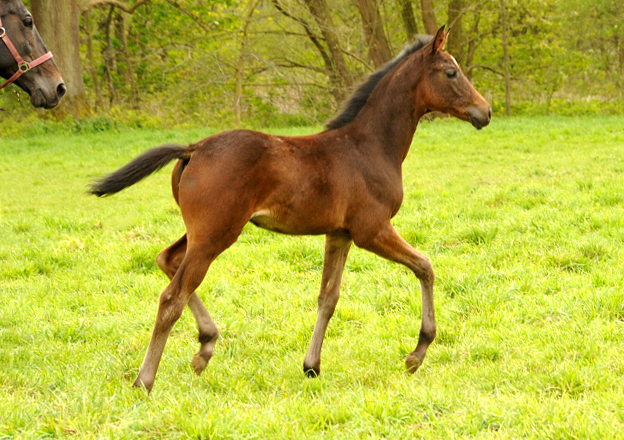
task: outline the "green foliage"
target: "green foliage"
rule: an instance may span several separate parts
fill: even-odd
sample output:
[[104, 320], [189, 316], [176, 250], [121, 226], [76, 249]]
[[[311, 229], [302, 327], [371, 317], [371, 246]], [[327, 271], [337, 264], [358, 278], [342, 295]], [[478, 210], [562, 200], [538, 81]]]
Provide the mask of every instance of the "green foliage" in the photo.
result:
[[[240, 102], [243, 127], [321, 124], [333, 115], [338, 105], [332, 91], [332, 79], [323, 56], [308, 36], [313, 35], [327, 58], [328, 50], [320, 28], [303, 0], [286, 0], [259, 2], [252, 0], [186, 0], [179, 2], [148, 2], [130, 15], [115, 10], [110, 21], [111, 55], [107, 64], [107, 33], [110, 5], [103, 5], [82, 16], [81, 29], [83, 75], [89, 99], [96, 108], [97, 115], [137, 127], [191, 127], [200, 124], [223, 127], [235, 125], [235, 103]], [[622, 114], [624, 66], [624, 3], [617, 0], [505, 0], [508, 9], [512, 112], [516, 114]], [[462, 9], [462, 57], [469, 65], [463, 66], [477, 87], [497, 111], [504, 107], [505, 89], [501, 34], [501, 0], [466, 1]], [[357, 5], [351, 0], [338, 0], [327, 3], [350, 75], [356, 83], [373, 69]], [[396, 2], [378, 2], [386, 36], [395, 54], [406, 44], [401, 9]], [[25, 120], [34, 113], [24, 96], [0, 92], [4, 119]], [[438, 24], [447, 23], [449, 0], [436, 0], [434, 4]], [[128, 55], [124, 55], [118, 14], [124, 14]], [[423, 31], [419, 2], [411, 2], [419, 29]], [[238, 68], [241, 75], [241, 96], [237, 96], [236, 83]], [[131, 68], [134, 74], [135, 99], [128, 76]], [[87, 43], [92, 45], [93, 60], [88, 57]], [[247, 20], [252, 5], [256, 8]]]
[[[168, 280], [154, 265], [155, 254], [181, 236], [185, 228], [170, 192], [169, 173], [165, 170], [113, 197], [98, 199], [84, 195], [85, 185], [152, 146], [168, 142], [188, 143], [212, 134], [212, 129], [150, 130], [92, 122], [81, 128], [48, 125], [3, 139], [0, 145], [0, 346], [0, 438], [327, 438], [526, 439], [621, 438], [624, 430], [624, 365], [621, 358], [624, 341], [624, 226], [621, 189], [624, 172], [624, 121], [622, 117], [550, 117], [495, 118], [487, 129], [477, 131], [464, 121], [448, 120], [421, 123], [404, 166], [405, 202], [394, 222], [399, 232], [432, 260], [436, 273], [436, 312], [439, 333], [421, 369], [413, 377], [403, 373], [403, 357], [414, 348], [420, 325], [420, 285], [409, 270], [356, 248], [349, 254], [339, 303], [324, 345], [322, 378], [309, 380], [300, 371], [316, 316], [316, 297], [322, 269], [323, 241], [322, 237], [288, 237], [247, 226], [237, 243], [215, 261], [199, 291], [221, 332], [213, 360], [201, 377], [194, 376], [189, 364], [198, 346], [194, 318], [185, 311], [169, 339], [152, 395], [131, 388], [151, 333], [159, 295]], [[283, 134], [307, 134], [319, 128], [274, 130]]]
[[[252, 14], [246, 52], [241, 51], [242, 32], [249, 3], [244, 1], [217, 2], [191, 1], [184, 5], [205, 27], [199, 26], [195, 21], [166, 2], [152, 2], [136, 11], [129, 19], [127, 32], [129, 49], [137, 79], [137, 90], [141, 109], [161, 119], [169, 126], [203, 122], [234, 125], [233, 113], [236, 67], [240, 56], [244, 61], [242, 106], [247, 125], [278, 126], [294, 122], [297, 126], [315, 119], [306, 102], [321, 108], [327, 95], [318, 96], [318, 90], [313, 96], [310, 89], [299, 93], [293, 83], [305, 82], [309, 75], [292, 75], [276, 64], [284, 64], [278, 59], [289, 57], [284, 52], [290, 47], [277, 35], [283, 32], [284, 21], [274, 24], [279, 15], [271, 4], [262, 5]], [[124, 75], [128, 62], [118, 56], [110, 79], [116, 94], [113, 106], [129, 107], [130, 86]], [[102, 95], [110, 98], [110, 88], [105, 72], [106, 33], [97, 32], [92, 40]], [[92, 28], [105, 26], [109, 9], [97, 9], [91, 16]], [[293, 52], [304, 52], [303, 64], [315, 64], [313, 49], [296, 43]], [[92, 79], [85, 69], [85, 78], [91, 98], [95, 99]], [[114, 35], [112, 39], [114, 46], [121, 44]], [[318, 82], [322, 75], [315, 73], [313, 81]], [[83, 64], [88, 66], [89, 60], [83, 58]], [[109, 106], [104, 102], [100, 112]], [[322, 113], [321, 118], [327, 117], [329, 113]]]

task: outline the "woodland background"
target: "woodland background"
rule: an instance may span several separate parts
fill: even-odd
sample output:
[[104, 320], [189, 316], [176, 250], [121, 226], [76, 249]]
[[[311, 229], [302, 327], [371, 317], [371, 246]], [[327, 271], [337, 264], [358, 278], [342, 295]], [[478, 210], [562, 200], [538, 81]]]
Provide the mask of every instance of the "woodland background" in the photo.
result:
[[[34, 15], [38, 29], [59, 64], [70, 90], [61, 107], [51, 113], [55, 118], [95, 116], [101, 121], [119, 120], [145, 127], [206, 125], [219, 126], [278, 126], [322, 123], [335, 112], [341, 102], [362, 78], [398, 54], [417, 34], [433, 33], [442, 23], [453, 26], [446, 49], [455, 56], [465, 72], [499, 114], [595, 114], [624, 113], [624, 2], [618, 0], [145, 0], [25, 0]], [[1, 117], [26, 121], [51, 115], [31, 109], [16, 87], [0, 94]]]
[[[624, 193], [624, 116], [601, 116], [612, 113], [624, 114], [624, 0], [611, 0], [382, 0], [150, 0], [29, 0], [38, 27], [61, 68], [70, 91], [58, 111], [35, 111], [15, 87], [0, 94], [0, 317], [0, 438], [265, 439], [624, 439]], [[422, 125], [403, 166], [405, 203], [393, 222], [402, 235], [435, 262], [438, 335], [417, 375], [405, 377], [403, 360], [419, 334], [420, 296], [411, 271], [356, 248], [349, 253], [339, 305], [329, 328], [323, 355], [325, 370], [319, 380], [305, 380], [300, 367], [316, 317], [316, 296], [322, 269], [323, 242], [317, 237], [287, 237], [247, 225], [238, 242], [214, 263], [201, 291], [222, 334], [208, 372], [197, 378], [190, 369], [190, 357], [197, 346], [197, 330], [191, 313], [184, 313], [169, 339], [152, 396], [131, 389], [154, 323], [158, 295], [166, 282], [153, 257], [183, 233], [183, 223], [170, 191], [170, 175], [164, 171], [116, 196], [102, 199], [84, 196], [86, 184], [157, 144], [194, 142], [229, 126], [259, 127], [285, 135], [309, 135], [333, 113], [352, 85], [400, 50], [416, 33], [430, 32], [445, 23], [454, 23], [448, 48], [494, 108], [496, 119], [482, 132], [452, 118]], [[592, 117], [541, 116], [550, 113]]]

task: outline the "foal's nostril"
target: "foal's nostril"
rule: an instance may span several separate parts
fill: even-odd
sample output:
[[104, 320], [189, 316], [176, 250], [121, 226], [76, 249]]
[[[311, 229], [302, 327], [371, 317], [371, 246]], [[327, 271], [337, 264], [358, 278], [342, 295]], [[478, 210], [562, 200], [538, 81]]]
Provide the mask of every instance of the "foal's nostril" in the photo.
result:
[[64, 83], [60, 83], [57, 87], [57, 95], [60, 100], [66, 93], [67, 91], [67, 89]]
[[480, 108], [470, 106], [467, 109], [470, 121], [475, 128], [480, 129], [488, 125], [490, 121], [491, 113], [491, 109], [488, 105], [487, 111], [485, 108], [478, 109]]

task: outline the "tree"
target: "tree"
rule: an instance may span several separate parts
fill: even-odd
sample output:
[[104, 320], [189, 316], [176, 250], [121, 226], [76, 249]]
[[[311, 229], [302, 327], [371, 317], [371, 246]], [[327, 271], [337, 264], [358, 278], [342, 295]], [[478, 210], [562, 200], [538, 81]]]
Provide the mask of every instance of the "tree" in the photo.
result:
[[400, 5], [401, 9], [401, 16], [403, 21], [404, 27], [406, 33], [407, 41], [409, 42], [413, 41], [418, 33], [418, 28], [416, 22], [412, 5], [411, 0], [399, 0]]
[[[115, 21], [115, 35], [121, 46], [118, 52], [117, 68], [119, 72], [119, 76], [124, 78], [125, 82], [130, 85], [130, 100], [133, 109], [138, 109], [136, 87], [134, 77], [134, 69], [132, 60], [130, 56], [126, 35], [127, 31], [126, 26], [127, 19], [126, 18], [127, 13], [122, 11], [121, 11], [116, 14]], [[122, 64], [125, 65], [125, 70], [121, 68]]]
[[57, 109], [53, 110], [53, 114], [58, 118], [62, 118], [68, 115], [75, 117], [82, 117], [92, 114], [91, 108], [87, 100], [83, 78], [80, 54], [80, 41], [79, 26], [80, 10], [75, 0], [56, 1], [52, 0], [31, 0], [31, 9], [38, 29], [43, 39], [51, 51], [67, 86], [67, 94]]
[[252, 16], [260, 0], [252, 0], [250, 4], [248, 12], [245, 18], [245, 22], [241, 37], [240, 50], [236, 68], [236, 72], [235, 76], [236, 80], [234, 108], [235, 120], [236, 127], [240, 127], [241, 123], [241, 108], [243, 92], [243, 82], [244, 66], [248, 40], [248, 32]]
[[450, 28], [450, 32], [446, 46], [446, 50], [454, 56], [458, 63], [462, 68], [464, 67], [463, 44], [462, 19], [464, 4], [464, 0], [450, 0], [448, 6], [448, 24]]
[[433, 0], [421, 0], [422, 18], [426, 33], [430, 35], [435, 35], [438, 29], [435, 13], [434, 9]]
[[362, 24], [367, 45], [369, 49], [369, 54], [376, 68], [384, 64], [392, 58], [392, 53], [388, 41], [384, 32], [383, 25], [376, 0], [355, 0], [359, 10], [362, 20]]
[[[337, 103], [341, 103], [353, 81], [350, 72], [345, 61], [344, 56], [329, 9], [325, 0], [304, 0], [307, 7], [321, 31], [322, 38], [317, 37], [313, 31], [310, 24], [305, 20], [295, 16], [285, 9], [279, 0], [272, 0], [274, 6], [284, 15], [292, 19], [301, 25], [306, 32], [307, 36], [319, 52], [325, 64], [325, 69], [330, 80], [332, 94]], [[325, 45], [321, 44], [323, 39]]]
[[87, 49], [87, 57], [89, 64], [89, 70], [95, 96], [95, 111], [97, 112], [102, 106], [102, 98], [99, 78], [97, 74], [97, 69], [94, 57], [93, 44], [93, 37], [91, 25], [91, 15], [89, 9], [83, 13], [83, 20]]
[[511, 99], [510, 92], [511, 87], [510, 82], [510, 66], [508, 52], [508, 43], [507, 36], [508, 22], [506, 0], [500, 0], [501, 10], [502, 43], [505, 85], [505, 105], [506, 115], [509, 116], [510, 112]]
[[[149, 0], [137, 0], [134, 5], [130, 6], [118, 0], [86, 0], [81, 3], [81, 9], [83, 28], [85, 35], [87, 50], [87, 58], [89, 62], [89, 71], [93, 85], [96, 109], [101, 107], [103, 101], [95, 62], [91, 13], [93, 9], [107, 7], [106, 19], [101, 24], [105, 32], [105, 39], [106, 43], [102, 49], [104, 62], [105, 83], [108, 90], [110, 106], [118, 99], [113, 79], [113, 71], [116, 70], [118, 77], [122, 78], [129, 87], [130, 91], [130, 102], [133, 109], [138, 109], [138, 101], [133, 61], [130, 55], [127, 38], [127, 17], [134, 13], [140, 6], [147, 4]], [[113, 33], [119, 47], [117, 51], [113, 46]]]
[[329, 8], [325, 0], [304, 0], [310, 12], [313, 16], [321, 30], [323, 36], [331, 54], [331, 61], [333, 66], [333, 70], [337, 75], [334, 79], [338, 92], [339, 102], [345, 96], [346, 90], [352, 83], [352, 78], [345, 62], [344, 57], [330, 12]]
[[472, 14], [472, 24], [469, 29], [467, 40], [465, 43], [467, 46], [466, 54], [464, 64], [465, 68], [464, 72], [469, 80], [472, 81], [472, 76], [474, 65], [475, 56], [477, 51], [478, 42], [486, 35], [481, 33], [479, 28], [481, 16], [480, 8], [475, 8]]
[[[592, 61], [589, 66], [577, 71], [576, 76], [580, 76], [578, 87], [585, 90], [589, 87], [587, 74], [599, 74], [595, 81], [589, 81], [599, 89], [598, 93], [604, 93], [611, 97], [624, 97], [624, 24], [624, 3], [620, 0], [570, 0], [559, 5], [559, 13], [567, 19], [569, 25], [563, 28], [564, 38], [576, 53], [576, 58], [581, 58], [585, 55], [591, 57]], [[567, 61], [576, 62], [572, 59]]]

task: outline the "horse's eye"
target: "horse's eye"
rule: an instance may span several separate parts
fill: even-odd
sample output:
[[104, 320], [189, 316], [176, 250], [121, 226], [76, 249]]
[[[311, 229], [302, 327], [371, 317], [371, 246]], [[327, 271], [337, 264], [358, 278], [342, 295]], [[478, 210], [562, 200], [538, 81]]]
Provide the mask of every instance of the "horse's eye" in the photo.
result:
[[25, 26], [29, 28], [32, 28], [34, 23], [33, 24], [33, 19], [30, 17], [28, 17], [23, 20], [24, 27]]
[[452, 79], [456, 77], [457, 75], [457, 71], [454, 69], [449, 69], [445, 71], [447, 78]]

